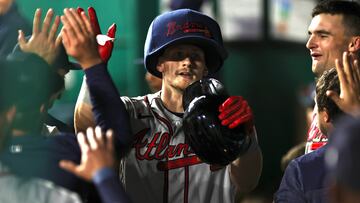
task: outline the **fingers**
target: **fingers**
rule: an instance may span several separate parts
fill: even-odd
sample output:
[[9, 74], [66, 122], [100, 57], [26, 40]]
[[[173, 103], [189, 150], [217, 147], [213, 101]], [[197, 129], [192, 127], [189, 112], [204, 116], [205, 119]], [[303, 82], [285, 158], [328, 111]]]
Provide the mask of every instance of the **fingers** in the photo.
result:
[[78, 132], [77, 138], [82, 154], [86, 153], [88, 152], [90, 148], [88, 144], [87, 139], [86, 139], [84, 134], [81, 131], [79, 134]]
[[221, 105], [219, 107], [220, 114], [218, 116], [221, 121], [222, 126], [228, 126], [230, 129], [238, 127], [241, 124], [250, 124], [245, 128], [252, 128], [253, 122], [253, 114], [246, 100], [245, 100], [240, 96], [231, 96]]
[[354, 60], [353, 63], [352, 67], [353, 77], [354, 81], [356, 85], [360, 85], [360, 72], [358, 64], [358, 60]]
[[46, 35], [47, 35], [50, 25], [51, 22], [53, 17], [54, 13], [52, 9], [48, 9], [47, 13], [44, 19], [41, 32], [42, 32]]
[[227, 119], [237, 113], [242, 114], [246, 109], [246, 108], [248, 105], [247, 101], [240, 99], [233, 99], [230, 97], [229, 99], [224, 102], [221, 106], [221, 112], [218, 117], [221, 120]]
[[340, 84], [340, 85], [345, 84], [347, 84], [347, 81], [345, 73], [341, 64], [340, 63], [339, 59], [336, 59], [335, 62], [336, 69], [337, 71]]
[[350, 83], [354, 82], [353, 81], [352, 75], [352, 71], [349, 61], [349, 56], [347, 52], [344, 52], [343, 55], [343, 59], [342, 57], [343, 62], [343, 66], [344, 72], [346, 77], [345, 77], [347, 82]]
[[238, 118], [229, 125], [230, 130], [231, 129], [235, 128], [241, 124], [244, 124], [252, 120], [253, 119], [252, 114], [253, 113], [248, 113], [244, 115], [242, 115], [242, 116]]
[[95, 135], [97, 144], [99, 147], [103, 147], [104, 145], [104, 141], [101, 128], [98, 126], [96, 126], [95, 131]]
[[86, 30], [81, 18], [80, 15], [77, 14], [74, 9], [70, 8], [70, 9], [65, 8], [67, 9], [64, 9], [64, 15], [66, 19], [65, 23], [63, 22], [66, 29], [73, 33], [74, 37], [78, 37], [76, 36], [79, 35], [81, 36], [81, 33], [84, 33], [85, 31]]
[[97, 148], [101, 148], [108, 147], [109, 149], [113, 149], [113, 132], [112, 130], [108, 130], [106, 133], [106, 145], [105, 142], [104, 137], [101, 129], [98, 125], [95, 129], [95, 136], [92, 128], [88, 128], [87, 131], [87, 135], [85, 139], [87, 138], [91, 150], [96, 150]]
[[61, 35], [62, 42], [65, 48], [68, 47], [72, 46], [71, 45], [68, 34], [66, 30], [67, 29], [62, 28], [61, 33], [60, 31]]
[[49, 42], [53, 42], [55, 39], [56, 33], [58, 29], [60, 24], [60, 20], [59, 16], [56, 16], [53, 24], [52, 25], [48, 35], [48, 40]]
[[81, 12], [83, 12], [84, 10], [84, 9], [80, 7], [77, 8], [77, 12], [80, 16]]
[[333, 101], [334, 101], [334, 102], [337, 106], [341, 106], [341, 99], [338, 93], [332, 90], [328, 90], [326, 93], [327, 96]]
[[244, 99], [240, 96], [230, 96], [221, 106], [220, 104], [219, 111], [221, 112], [229, 106], [233, 104], [234, 103], [238, 102], [238, 100], [242, 100]]
[[77, 175], [77, 173], [78, 175], [77, 166], [74, 162], [66, 160], [62, 160], [59, 162], [59, 166], [63, 169]]
[[98, 148], [98, 144], [96, 140], [95, 141], [94, 132], [92, 128], [88, 128], [86, 132], [87, 132], [87, 139], [90, 145], [90, 147], [93, 151], [94, 150]]
[[244, 114], [246, 113], [246, 106], [242, 107], [235, 109], [232, 111], [230, 112], [232, 113], [225, 114], [225, 116], [221, 119], [219, 120], [222, 120], [221, 124], [225, 126], [230, 124], [231, 123], [232, 123], [239, 118]]
[[81, 14], [81, 17], [85, 25], [85, 27], [88, 32], [93, 34], [93, 29], [90, 22], [88, 18], [83, 11]]
[[88, 12], [90, 20], [91, 25], [94, 31], [95, 36], [96, 35], [101, 34], [101, 31], [98, 20], [97, 15], [94, 8], [93, 7], [89, 7], [88, 10]]
[[[69, 39], [76, 39], [76, 34], [70, 23], [70, 22], [67, 17], [63, 16], [61, 16], [61, 21], [64, 25], [63, 30], [63, 37], [67, 39], [66, 40], [70, 46], [70, 42], [71, 40]], [[64, 45], [65, 47], [65, 44]]]
[[114, 151], [113, 136], [113, 131], [111, 130], [107, 130], [106, 135], [106, 148], [110, 150], [112, 152]]
[[62, 35], [63, 37], [62, 32], [60, 32], [55, 40], [55, 45], [56, 47], [60, 46], [60, 45], [62, 42]]
[[25, 47], [27, 42], [24, 34], [22, 30], [19, 30], [18, 33], [18, 42], [21, 49], [21, 50], [25, 50]]
[[65, 15], [61, 16], [61, 21], [62, 21], [64, 25], [64, 29], [66, 30], [68, 37], [69, 40], [73, 39], [77, 39], [82, 40], [88, 35], [88, 37], [90, 33], [91, 37], [93, 35], [93, 31], [89, 20], [83, 11], [80, 15], [72, 8], [68, 9], [66, 9], [68, 8], [64, 9], [64, 14]]
[[41, 13], [41, 9], [39, 8], [37, 8], [34, 15], [33, 24], [33, 30], [32, 35], [36, 35], [38, 34], [40, 30], [39, 26], [40, 26]]

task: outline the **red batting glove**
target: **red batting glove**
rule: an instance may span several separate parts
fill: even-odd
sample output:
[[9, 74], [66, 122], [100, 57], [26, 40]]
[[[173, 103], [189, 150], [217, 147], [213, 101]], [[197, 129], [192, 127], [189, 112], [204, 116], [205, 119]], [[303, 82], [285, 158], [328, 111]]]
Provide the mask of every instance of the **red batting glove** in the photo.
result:
[[231, 129], [232, 129], [240, 125], [240, 124], [244, 124], [247, 132], [250, 133], [253, 131], [253, 114], [247, 102], [243, 97], [239, 96], [230, 96], [228, 99], [219, 106], [219, 111], [220, 113], [218, 117], [221, 121], [221, 125], [227, 126]]
[[[104, 45], [102, 45], [98, 44], [98, 51], [101, 58], [105, 63], [107, 63], [111, 56], [113, 48], [113, 44], [114, 44], [113, 40], [107, 40]], [[88, 9], [88, 13], [92, 27], [96, 36], [101, 34], [101, 31], [96, 13], [94, 8], [93, 7], [89, 7]], [[107, 36], [110, 38], [115, 38], [116, 29], [116, 25], [114, 22], [108, 29]], [[82, 8], [78, 7], [77, 10], [77, 11], [79, 14], [84, 11]]]

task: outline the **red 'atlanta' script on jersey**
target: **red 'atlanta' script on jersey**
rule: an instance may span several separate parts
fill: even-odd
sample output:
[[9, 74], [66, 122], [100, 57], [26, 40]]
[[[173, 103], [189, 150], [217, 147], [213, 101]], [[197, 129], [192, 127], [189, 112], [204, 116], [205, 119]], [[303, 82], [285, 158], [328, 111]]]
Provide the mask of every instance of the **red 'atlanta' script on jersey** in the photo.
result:
[[[144, 129], [137, 134], [137, 138], [134, 146], [136, 153], [137, 159], [142, 160], [146, 159], [147, 160], [152, 160], [156, 159], [157, 160], [170, 159], [176, 157], [182, 157], [182, 153], [185, 156], [192, 154], [194, 152], [190, 149], [188, 144], [180, 143], [176, 145], [170, 145], [170, 136], [168, 132], [162, 133], [161, 132], [155, 133], [151, 140], [144, 138], [149, 129]], [[142, 148], [146, 148], [146, 151], [142, 153], [141, 150]]]

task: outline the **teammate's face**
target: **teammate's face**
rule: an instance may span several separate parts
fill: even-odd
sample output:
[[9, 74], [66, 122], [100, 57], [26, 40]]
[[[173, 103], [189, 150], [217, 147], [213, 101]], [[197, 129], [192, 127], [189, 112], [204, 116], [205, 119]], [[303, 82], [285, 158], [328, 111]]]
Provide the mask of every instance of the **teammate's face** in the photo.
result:
[[350, 42], [350, 37], [346, 36], [345, 31], [346, 28], [342, 22], [344, 16], [340, 15], [320, 14], [313, 18], [310, 25], [308, 29], [309, 37], [306, 46], [310, 51], [311, 56], [312, 60], [312, 71], [319, 77], [324, 71], [335, 67], [335, 58], [341, 59], [342, 53], [348, 50], [348, 45]]
[[202, 79], [207, 73], [205, 62], [205, 57], [204, 53], [201, 48], [193, 45], [175, 45], [166, 49], [163, 55], [159, 58], [159, 62], [157, 68], [162, 74], [163, 80], [163, 84], [165, 87], [169, 87], [177, 89], [182, 91], [188, 86], [195, 81]]

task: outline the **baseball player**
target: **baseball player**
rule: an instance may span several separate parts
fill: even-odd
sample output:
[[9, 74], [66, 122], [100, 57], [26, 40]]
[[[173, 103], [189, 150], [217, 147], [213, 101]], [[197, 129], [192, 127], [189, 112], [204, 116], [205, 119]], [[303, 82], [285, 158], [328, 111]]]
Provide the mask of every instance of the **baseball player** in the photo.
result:
[[[77, 136], [82, 154], [81, 162], [78, 166], [71, 157], [76, 156], [80, 158], [80, 153], [76, 153], [76, 149], [77, 144], [73, 134], [61, 135], [47, 138], [37, 135], [33, 132], [15, 145], [8, 145], [15, 142], [10, 138], [13, 119], [17, 116], [18, 110], [23, 109], [22, 105], [30, 105], [34, 106], [34, 103], [45, 102], [50, 91], [45, 91], [52, 84], [48, 81], [54, 80], [57, 75], [47, 64], [35, 55], [30, 55], [25, 58], [12, 58], [8, 60], [0, 60], [0, 133], [0, 202], [77, 202], [81, 202], [79, 195], [74, 192], [59, 186], [54, 183], [46, 179], [49, 171], [41, 169], [43, 163], [47, 163], [46, 167], [54, 170], [54, 165], [58, 166], [57, 160], [60, 158], [69, 159], [61, 161], [60, 166], [83, 179], [94, 182], [104, 203], [120, 202], [124, 203], [129, 201], [119, 181], [115, 172], [112, 168], [115, 163], [112, 144], [113, 146], [112, 132], [108, 131], [105, 138], [102, 134], [100, 128], [96, 128], [95, 131], [89, 129], [86, 135], [82, 134]], [[11, 161], [16, 162], [26, 162], [25, 167], [21, 167], [21, 170], [30, 173], [30, 178], [15, 172], [12, 167], [4, 162], [4, 154], [8, 154], [10, 150], [12, 154]], [[47, 160], [49, 154], [57, 153], [49, 163]], [[41, 179], [36, 178], [39, 171]], [[69, 176], [63, 176], [59, 178], [67, 179]], [[34, 125], [36, 121], [27, 121]], [[28, 98], [24, 101], [24, 94]]]
[[[251, 145], [247, 153], [226, 166], [221, 167], [204, 163], [195, 155], [187, 143], [182, 127], [182, 117], [184, 110], [182, 104], [183, 90], [192, 83], [204, 77], [209, 73], [216, 72], [222, 65], [227, 55], [222, 40], [220, 29], [216, 21], [207, 16], [195, 11], [187, 9], [182, 9], [166, 13], [155, 18], [149, 28], [144, 50], [145, 57], [144, 62], [146, 69], [152, 74], [162, 79], [162, 90], [156, 93], [133, 98], [121, 97], [122, 103], [116, 104], [119, 96], [103, 62], [96, 51], [97, 45], [91, 25], [84, 12], [78, 15], [74, 9], [65, 9], [61, 19], [64, 25], [62, 32], [64, 46], [68, 54], [76, 59], [85, 71], [86, 77], [78, 101], [75, 117], [78, 131], [83, 126], [92, 125], [86, 119], [91, 117], [91, 111], [90, 96], [97, 124], [103, 120], [110, 120], [110, 125], [101, 127], [112, 127], [115, 131], [118, 127], [112, 126], [111, 121], [117, 119], [117, 115], [113, 114], [112, 108], [124, 108], [128, 113], [133, 134], [133, 144], [126, 160], [126, 183], [127, 191], [134, 202], [234, 202], [236, 192], [245, 193], [251, 191], [257, 184], [262, 166], [262, 158], [256, 135], [251, 110], [247, 103], [242, 97], [231, 96], [217, 109], [222, 125], [232, 128], [242, 125], [246, 126]], [[86, 85], [89, 89], [89, 95]]]
[[[342, 59], [342, 53], [346, 51], [351, 55], [352, 61], [359, 59], [360, 41], [360, 26], [358, 22], [360, 21], [360, 5], [354, 1], [350, 2], [346, 1], [323, 1], [314, 8], [312, 14], [313, 18], [308, 29], [309, 34], [309, 38], [306, 46], [310, 51], [312, 59], [312, 72], [319, 78], [324, 71], [335, 67], [335, 59]], [[305, 152], [308, 153], [317, 149], [323, 146], [327, 143], [327, 136], [321, 133], [317, 126], [317, 110], [315, 106], [312, 124], [308, 132], [308, 137]], [[348, 110], [344, 103], [340, 103], [342, 98], [331, 93], [330, 96], [343, 111], [350, 114], [354, 112], [351, 108]]]
[[[329, 184], [324, 184], [327, 173], [325, 169], [325, 161], [324, 159], [327, 146], [325, 146], [311, 153], [306, 154], [291, 161], [286, 169], [278, 190], [274, 195], [274, 202], [278, 203], [285, 202], [328, 202]], [[331, 99], [326, 94], [327, 91], [332, 91], [340, 94], [340, 87], [339, 78], [335, 68], [334, 69], [326, 70], [317, 81], [316, 88], [316, 103], [318, 110], [318, 121], [321, 132], [328, 136], [332, 134], [331, 133], [337, 126], [336, 120], [345, 115]]]

